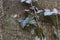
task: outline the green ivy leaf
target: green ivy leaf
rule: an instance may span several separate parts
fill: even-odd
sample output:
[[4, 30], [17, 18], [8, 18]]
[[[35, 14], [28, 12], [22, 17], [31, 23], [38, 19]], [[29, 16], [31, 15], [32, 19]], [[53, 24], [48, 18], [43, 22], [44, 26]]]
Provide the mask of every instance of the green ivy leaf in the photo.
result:
[[22, 28], [26, 27], [27, 24], [33, 24], [33, 26], [36, 22], [33, 18], [35, 17], [28, 17], [26, 18], [25, 19], [25, 20], [20, 21]]

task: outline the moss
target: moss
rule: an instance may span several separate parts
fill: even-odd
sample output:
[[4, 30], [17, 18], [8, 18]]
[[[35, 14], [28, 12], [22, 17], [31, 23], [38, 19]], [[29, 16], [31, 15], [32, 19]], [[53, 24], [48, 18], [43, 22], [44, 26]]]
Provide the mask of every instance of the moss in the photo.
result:
[[49, 16], [44, 16], [44, 20], [48, 23], [53, 24], [51, 25], [56, 25], [56, 17], [53, 15]]
[[35, 29], [35, 31], [36, 35], [41, 36], [43, 32], [44, 31], [40, 28], [39, 28]]

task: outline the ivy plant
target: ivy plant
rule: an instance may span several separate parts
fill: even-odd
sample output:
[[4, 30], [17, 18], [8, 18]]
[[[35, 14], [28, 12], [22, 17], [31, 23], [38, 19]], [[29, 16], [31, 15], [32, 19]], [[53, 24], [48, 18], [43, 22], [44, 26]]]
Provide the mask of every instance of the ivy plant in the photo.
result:
[[34, 17], [29, 17], [25, 18], [23, 21], [23, 19], [19, 19], [19, 21], [21, 25], [22, 28], [26, 27], [27, 24], [34, 24], [32, 25], [36, 24], [36, 20], [35, 22]]

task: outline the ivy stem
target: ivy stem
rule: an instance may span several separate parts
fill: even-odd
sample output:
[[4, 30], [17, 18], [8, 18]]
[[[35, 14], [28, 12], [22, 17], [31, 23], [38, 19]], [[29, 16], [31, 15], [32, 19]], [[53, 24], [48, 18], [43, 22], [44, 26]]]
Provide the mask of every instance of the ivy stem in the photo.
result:
[[[34, 15], [35, 13], [34, 17], [36, 18], [37, 25], [40, 29], [40, 24], [38, 20], [36, 11], [35, 10], [35, 5], [34, 7]], [[32, 4], [31, 2], [31, 6], [34, 6]]]
[[[37, 14], [35, 10], [35, 5], [34, 7], [34, 16], [36, 19], [36, 21], [38, 28], [41, 28], [41, 25], [39, 21], [38, 22]], [[33, 6], [32, 2], [31, 1], [31, 6]], [[40, 39], [42, 40], [42, 35], [41, 33], [41, 38]]]

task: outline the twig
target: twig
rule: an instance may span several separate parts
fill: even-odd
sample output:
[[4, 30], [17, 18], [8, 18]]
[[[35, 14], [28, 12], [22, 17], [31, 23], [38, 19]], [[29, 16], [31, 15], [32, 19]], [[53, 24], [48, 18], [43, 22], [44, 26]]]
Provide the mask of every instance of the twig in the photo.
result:
[[[36, 21], [38, 28], [41, 28], [41, 25], [38, 20], [36, 11], [35, 10], [35, 5], [34, 8], [34, 14], [36, 15], [34, 15], [36, 19]], [[42, 40], [42, 33], [41, 35], [41, 40]], [[31, 6], [34, 6], [32, 4], [31, 2]]]
[[[34, 15], [36, 19], [37, 25], [40, 29], [40, 24], [38, 20], [36, 11], [35, 10], [35, 5], [34, 8], [34, 14], [36, 15]], [[31, 2], [31, 6], [34, 6], [32, 4]]]

